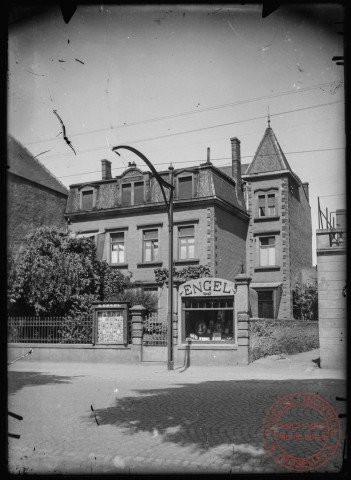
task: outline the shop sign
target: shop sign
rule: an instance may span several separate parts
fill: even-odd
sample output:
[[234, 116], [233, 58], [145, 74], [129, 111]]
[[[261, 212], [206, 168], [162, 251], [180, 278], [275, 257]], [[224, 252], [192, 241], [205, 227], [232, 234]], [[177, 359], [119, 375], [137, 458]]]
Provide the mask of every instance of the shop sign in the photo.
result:
[[184, 297], [197, 296], [233, 296], [236, 292], [234, 283], [230, 281], [219, 278], [211, 278], [205, 277], [189, 281], [181, 285], [179, 291], [180, 296]]

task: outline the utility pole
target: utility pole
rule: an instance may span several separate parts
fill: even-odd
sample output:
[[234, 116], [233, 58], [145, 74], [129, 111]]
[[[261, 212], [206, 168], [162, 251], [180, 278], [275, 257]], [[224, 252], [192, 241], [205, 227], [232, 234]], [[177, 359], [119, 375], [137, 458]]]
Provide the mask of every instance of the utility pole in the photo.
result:
[[[134, 148], [129, 146], [120, 145], [112, 148], [112, 149], [117, 155], [121, 155], [116, 151], [119, 149], [126, 149], [139, 156], [150, 169], [160, 186], [167, 209], [169, 232], [169, 261], [168, 298], [167, 337], [168, 359], [167, 366], [168, 370], [174, 370], [173, 351], [173, 197], [174, 187], [173, 183], [174, 175], [174, 169], [172, 165], [169, 167], [170, 175], [170, 181], [169, 183], [162, 178], [156, 170], [153, 165], [141, 152]], [[167, 199], [165, 188], [169, 190], [169, 198]]]

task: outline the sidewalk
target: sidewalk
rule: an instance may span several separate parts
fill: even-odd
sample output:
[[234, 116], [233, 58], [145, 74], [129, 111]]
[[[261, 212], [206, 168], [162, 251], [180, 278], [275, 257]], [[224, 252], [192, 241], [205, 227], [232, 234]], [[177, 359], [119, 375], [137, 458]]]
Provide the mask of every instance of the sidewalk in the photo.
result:
[[275, 355], [259, 359], [248, 365], [222, 366], [194, 366], [187, 368], [177, 367], [172, 371], [167, 371], [167, 363], [155, 362], [146, 362], [139, 364], [115, 364], [97, 363], [47, 362], [43, 363], [35, 361], [35, 349], [32, 355], [9, 366], [9, 371], [26, 371], [49, 372], [58, 374], [63, 372], [64, 374], [97, 376], [103, 378], [118, 375], [131, 375], [135, 378], [141, 376], [144, 380], [146, 375], [159, 375], [168, 380], [179, 380], [178, 374], [181, 374], [182, 381], [199, 379], [198, 381], [217, 379], [228, 380], [255, 380], [318, 379], [346, 379], [346, 370], [323, 369], [318, 367], [317, 363], [312, 361], [319, 359], [319, 349], [294, 355]]
[[[339, 414], [347, 408], [342, 402], [335, 402], [335, 396], [346, 396], [345, 372], [320, 370], [312, 360], [319, 357], [318, 350], [283, 358], [276, 356], [259, 360], [247, 366], [223, 367], [199, 367], [179, 368], [168, 372], [166, 364], [117, 365], [72, 363], [40, 363], [35, 361], [35, 349], [30, 360], [23, 359], [9, 366], [9, 410], [24, 417], [22, 422], [9, 417], [9, 432], [20, 435], [19, 439], [9, 438], [9, 469], [11, 473], [46, 474], [76, 474], [195, 473], [239, 473], [250, 472], [290, 473], [287, 469], [274, 462], [266, 450], [262, 438], [262, 423], [270, 407], [281, 397], [298, 392], [306, 392], [319, 395], [333, 406]], [[321, 467], [323, 472], [339, 472], [342, 460], [342, 443], [331, 461]]]

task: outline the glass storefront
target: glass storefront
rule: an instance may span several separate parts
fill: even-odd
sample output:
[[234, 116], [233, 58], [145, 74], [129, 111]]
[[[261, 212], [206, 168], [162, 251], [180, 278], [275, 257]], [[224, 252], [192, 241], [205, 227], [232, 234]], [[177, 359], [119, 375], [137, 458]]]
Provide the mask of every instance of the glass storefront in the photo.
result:
[[184, 322], [183, 327], [183, 342], [190, 338], [192, 341], [211, 342], [219, 342], [221, 341], [234, 342], [234, 332], [233, 328], [234, 318], [234, 304], [233, 297], [213, 297], [209, 298], [199, 297], [190, 297], [182, 300], [182, 317]]

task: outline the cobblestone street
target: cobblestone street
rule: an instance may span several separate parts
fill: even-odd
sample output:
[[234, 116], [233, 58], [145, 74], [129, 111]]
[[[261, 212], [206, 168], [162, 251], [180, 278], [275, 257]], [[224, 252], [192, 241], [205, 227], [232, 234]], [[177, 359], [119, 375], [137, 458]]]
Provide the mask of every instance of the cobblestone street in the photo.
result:
[[[9, 472], [39, 474], [46, 473], [70, 474], [123, 473], [201, 473], [274, 472], [289, 473], [287, 469], [277, 464], [266, 451], [262, 435], [262, 425], [269, 408], [280, 398], [291, 393], [304, 392], [319, 395], [339, 413], [347, 411], [345, 403], [335, 401], [335, 396], [345, 397], [346, 382], [342, 377], [322, 378], [321, 369], [301, 371], [300, 379], [286, 369], [286, 379], [281, 379], [284, 368], [280, 365], [281, 373], [264, 374], [264, 365], [259, 363], [244, 367], [206, 368], [202, 367], [167, 371], [166, 364], [118, 365], [113, 366], [59, 363], [45, 364], [21, 361], [9, 367], [9, 410], [24, 417], [21, 422], [9, 416], [9, 433], [20, 435], [20, 438], [9, 438]], [[342, 435], [337, 452], [330, 460], [319, 468], [317, 472], [339, 472], [341, 467], [344, 426], [341, 419]]]

